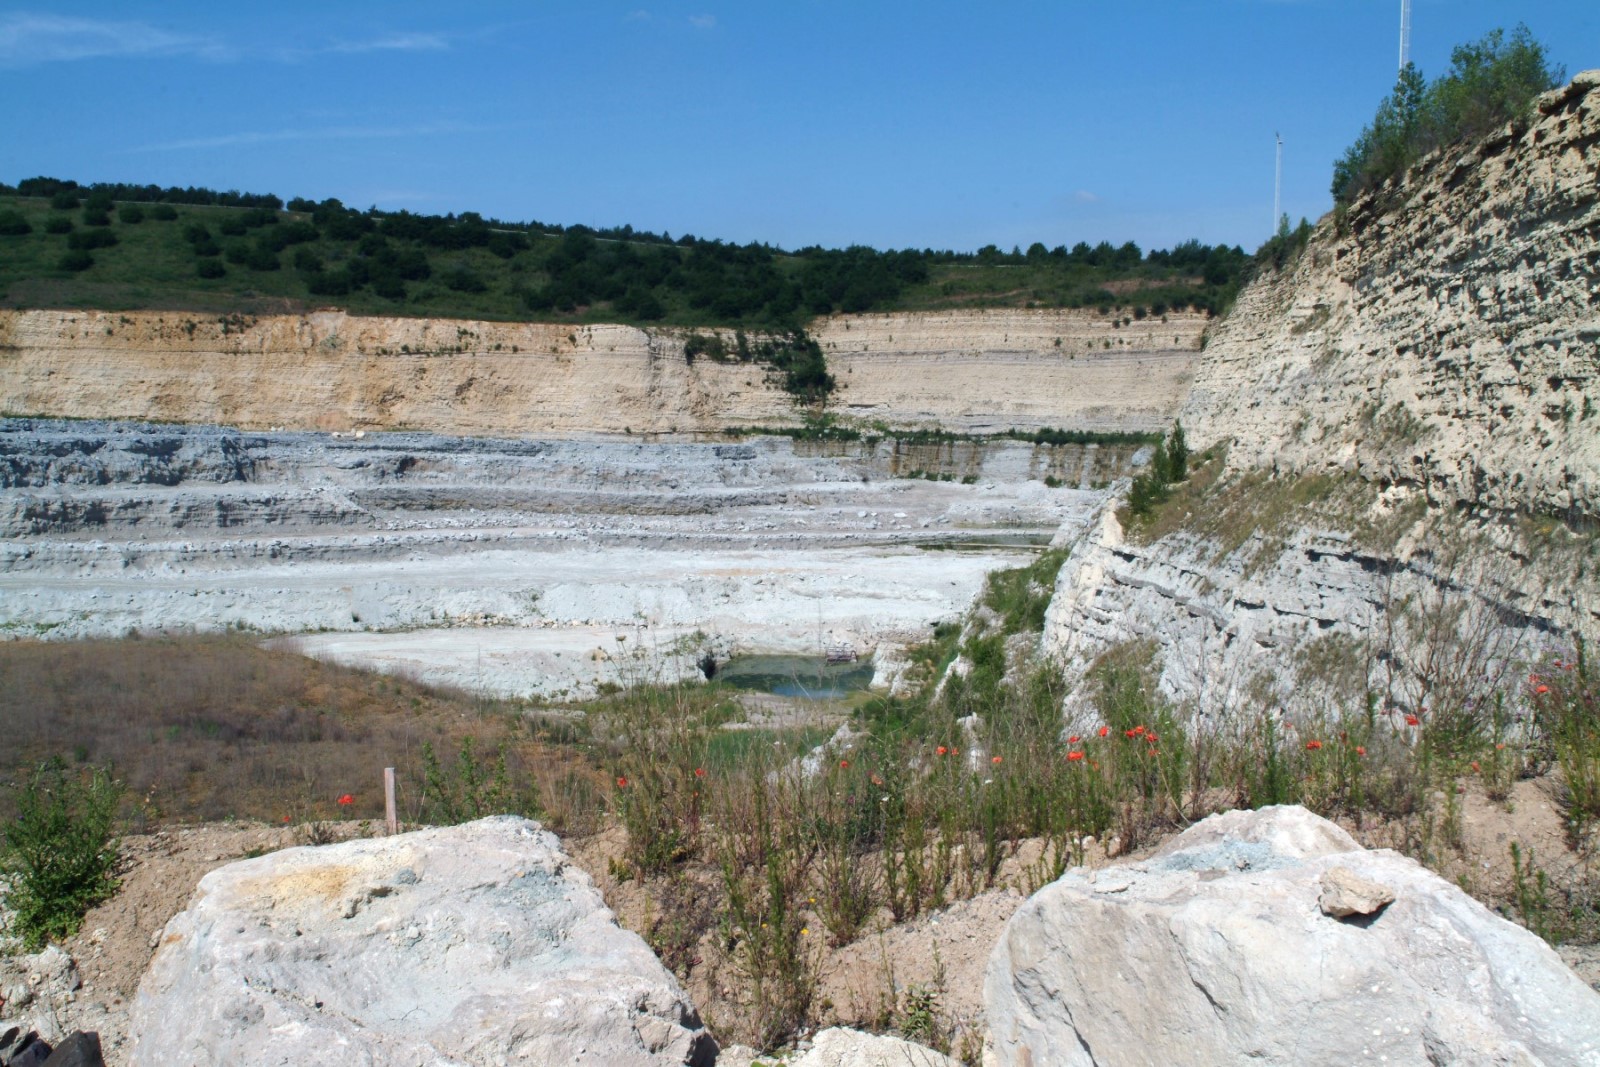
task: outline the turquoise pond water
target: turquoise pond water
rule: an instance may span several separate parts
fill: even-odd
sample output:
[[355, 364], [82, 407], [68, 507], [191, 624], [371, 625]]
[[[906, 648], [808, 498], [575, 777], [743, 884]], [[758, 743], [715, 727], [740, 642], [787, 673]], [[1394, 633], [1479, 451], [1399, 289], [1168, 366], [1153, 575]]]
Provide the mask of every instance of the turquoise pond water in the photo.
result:
[[871, 659], [829, 665], [822, 657], [792, 656], [736, 656], [719, 667], [714, 680], [742, 689], [807, 700], [838, 700], [869, 688], [874, 672]]

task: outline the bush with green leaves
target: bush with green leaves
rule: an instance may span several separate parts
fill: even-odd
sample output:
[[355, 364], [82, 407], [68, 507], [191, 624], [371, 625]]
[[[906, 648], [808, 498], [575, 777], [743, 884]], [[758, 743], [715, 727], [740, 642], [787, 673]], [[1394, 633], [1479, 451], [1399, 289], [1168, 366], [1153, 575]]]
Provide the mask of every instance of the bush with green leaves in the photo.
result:
[[30, 234], [33, 228], [24, 217], [18, 211], [0, 211], [0, 235], [7, 236], [20, 236]]
[[1527, 27], [1519, 24], [1509, 35], [1498, 28], [1477, 41], [1454, 48], [1449, 72], [1429, 84], [1413, 63], [1402, 69], [1393, 92], [1381, 103], [1373, 121], [1335, 165], [1331, 189], [1337, 203], [1348, 203], [1360, 194], [1403, 174], [1410, 165], [1433, 149], [1459, 141], [1481, 138], [1511, 120], [1527, 115], [1538, 95], [1555, 87], [1565, 78], [1564, 68], [1550, 65], [1543, 46], [1533, 39]]
[[36, 951], [49, 941], [70, 937], [77, 931], [87, 910], [110, 897], [118, 887], [116, 872], [119, 856], [116, 828], [123, 785], [104, 769], [92, 767], [71, 773], [60, 759], [42, 764], [28, 780], [15, 788], [11, 802], [16, 814], [5, 828], [0, 864], [6, 883], [4, 906], [14, 914], [13, 931], [28, 951]]

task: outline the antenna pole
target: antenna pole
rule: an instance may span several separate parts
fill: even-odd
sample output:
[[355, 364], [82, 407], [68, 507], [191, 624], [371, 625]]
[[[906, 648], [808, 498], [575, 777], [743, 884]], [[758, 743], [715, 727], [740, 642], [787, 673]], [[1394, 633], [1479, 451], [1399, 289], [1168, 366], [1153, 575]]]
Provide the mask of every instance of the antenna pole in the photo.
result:
[[1283, 141], [1280, 134], [1275, 132], [1276, 144], [1276, 157], [1272, 232], [1274, 236], [1278, 231], [1281, 218], [1281, 187], [1282, 165]]
[[1399, 70], [1403, 72], [1409, 61], [1409, 53], [1411, 29], [1411, 0], [1401, 0], [1401, 13], [1399, 51]]

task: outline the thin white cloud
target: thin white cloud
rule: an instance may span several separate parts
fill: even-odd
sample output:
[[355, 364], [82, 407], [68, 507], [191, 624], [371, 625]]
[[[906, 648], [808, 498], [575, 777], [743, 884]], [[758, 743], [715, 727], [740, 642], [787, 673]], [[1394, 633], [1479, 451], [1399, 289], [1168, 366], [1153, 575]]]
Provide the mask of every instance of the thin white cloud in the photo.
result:
[[688, 19], [689, 23], [696, 28], [704, 30], [709, 30], [717, 27], [717, 18], [713, 15], [707, 14], [692, 15]]
[[187, 56], [215, 60], [231, 59], [233, 53], [218, 41], [206, 37], [172, 32], [140, 22], [99, 20], [47, 14], [13, 13], [0, 16], [0, 66], [30, 66], [44, 63], [113, 57], [164, 57]]
[[246, 131], [139, 146], [125, 151], [133, 153], [200, 150], [259, 144], [299, 141], [402, 138], [448, 134], [500, 132], [513, 127], [505, 124], [469, 124], [450, 122], [438, 122], [406, 126], [350, 126], [315, 128], [292, 128], [268, 131]]
[[425, 33], [395, 33], [364, 41], [345, 42], [329, 46], [321, 51], [340, 53], [359, 53], [381, 51], [404, 51], [411, 52], [448, 50], [450, 46], [448, 41], [440, 35]]
[[652, 17], [651, 13], [647, 10], [643, 9], [637, 9], [628, 13], [625, 17], [624, 21], [629, 22], [646, 22], [651, 21]]
[[1073, 193], [1074, 199], [1082, 203], [1092, 203], [1100, 201], [1100, 197], [1091, 191], [1084, 189], [1079, 189]]

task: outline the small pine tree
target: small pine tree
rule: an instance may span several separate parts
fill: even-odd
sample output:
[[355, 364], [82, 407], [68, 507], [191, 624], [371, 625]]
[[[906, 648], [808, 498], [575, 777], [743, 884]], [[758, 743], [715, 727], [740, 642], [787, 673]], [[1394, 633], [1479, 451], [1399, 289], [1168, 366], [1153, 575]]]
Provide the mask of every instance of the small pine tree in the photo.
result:
[[1187, 462], [1190, 454], [1181, 422], [1175, 420], [1173, 428], [1167, 439], [1166, 447], [1167, 459], [1167, 469], [1165, 480], [1169, 483], [1182, 482], [1187, 476]]

